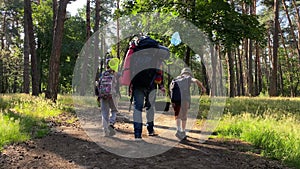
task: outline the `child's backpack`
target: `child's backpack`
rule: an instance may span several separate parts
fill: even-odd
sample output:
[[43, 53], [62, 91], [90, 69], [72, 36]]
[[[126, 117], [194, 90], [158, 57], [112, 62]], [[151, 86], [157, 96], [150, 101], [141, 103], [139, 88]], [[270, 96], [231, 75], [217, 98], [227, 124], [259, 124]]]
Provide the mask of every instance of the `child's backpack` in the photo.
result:
[[179, 76], [177, 77], [171, 81], [170, 86], [170, 94], [171, 102], [174, 103], [180, 103], [182, 99], [183, 100], [189, 100], [190, 94], [191, 77], [189, 76]]
[[127, 53], [126, 57], [124, 61], [124, 66], [121, 78], [121, 85], [130, 85], [142, 87], [149, 87], [155, 83], [156, 75], [161, 73], [159, 69], [164, 59], [168, 59], [170, 55], [167, 47], [162, 46], [155, 40], [147, 36], [139, 39], [136, 43], [132, 43]]
[[101, 78], [99, 79], [98, 88], [99, 94], [99, 98], [104, 99], [112, 97], [112, 93], [113, 83], [114, 74], [109, 70], [105, 70], [107, 71], [103, 72]]

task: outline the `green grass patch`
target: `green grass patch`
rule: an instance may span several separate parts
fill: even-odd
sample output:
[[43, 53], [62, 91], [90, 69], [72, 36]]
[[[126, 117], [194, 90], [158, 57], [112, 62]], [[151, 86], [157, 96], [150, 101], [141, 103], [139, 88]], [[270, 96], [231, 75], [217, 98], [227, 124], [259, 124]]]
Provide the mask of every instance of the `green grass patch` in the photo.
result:
[[261, 149], [262, 155], [271, 158], [280, 160], [289, 165], [300, 168], [300, 115], [300, 99], [282, 98], [229, 98], [227, 102], [224, 115], [218, 126], [216, 131], [219, 137], [236, 138], [246, 141]]
[[20, 123], [20, 119], [15, 119], [4, 114], [2, 110], [0, 110], [0, 150], [2, 150], [3, 146], [12, 142], [16, 142], [28, 140], [30, 137], [28, 134], [24, 132], [20, 132], [21, 128], [22, 128], [22, 124]]
[[42, 97], [35, 97], [30, 95], [24, 94], [8, 94], [0, 96], [0, 151], [5, 145], [17, 142], [22, 142], [32, 138], [37, 138], [45, 136], [49, 132], [49, 128], [46, 121], [48, 118], [57, 116], [66, 110], [72, 110], [71, 105], [65, 105], [58, 103], [54, 103], [45, 99]]

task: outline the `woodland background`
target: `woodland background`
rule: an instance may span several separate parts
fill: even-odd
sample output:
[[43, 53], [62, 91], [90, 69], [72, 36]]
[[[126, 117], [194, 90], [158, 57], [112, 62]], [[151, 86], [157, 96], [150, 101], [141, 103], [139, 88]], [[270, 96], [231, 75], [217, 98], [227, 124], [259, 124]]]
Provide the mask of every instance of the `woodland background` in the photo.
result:
[[[190, 21], [208, 36], [214, 44], [214, 48], [217, 52], [216, 56], [221, 60], [220, 64], [224, 67], [226, 74], [222, 75], [228, 79], [226, 86], [228, 90], [226, 92], [230, 97], [241, 96], [260, 96], [258, 95], [295, 97], [300, 95], [299, 77], [300, 49], [300, 31], [299, 3], [295, 0], [177, 0], [125, 0], [121, 1], [99, 0], [86, 0], [86, 5], [73, 17], [65, 8], [75, 0], [2, 0], [0, 4], [0, 45], [0, 93], [30, 93], [36, 96], [44, 92], [46, 98], [56, 101], [58, 93], [65, 94], [72, 93], [73, 89], [72, 84], [73, 72], [76, 60], [83, 46], [92, 34], [96, 32], [104, 25], [111, 21], [117, 21], [118, 17], [144, 12], [153, 12], [170, 13]], [[184, 60], [192, 69], [196, 77], [204, 83], [211, 95], [216, 91], [210, 91], [209, 84], [215, 84], [206, 75], [205, 66], [201, 61], [187, 45], [182, 44], [169, 50]], [[120, 41], [111, 52], [114, 57], [123, 58], [127, 49], [129, 41]], [[146, 32], [164, 44], [170, 44], [170, 37], [155, 34], [155, 32]], [[94, 66], [87, 63], [87, 67]], [[213, 62], [217, 58], [211, 58]], [[95, 55], [96, 61], [99, 56]]]

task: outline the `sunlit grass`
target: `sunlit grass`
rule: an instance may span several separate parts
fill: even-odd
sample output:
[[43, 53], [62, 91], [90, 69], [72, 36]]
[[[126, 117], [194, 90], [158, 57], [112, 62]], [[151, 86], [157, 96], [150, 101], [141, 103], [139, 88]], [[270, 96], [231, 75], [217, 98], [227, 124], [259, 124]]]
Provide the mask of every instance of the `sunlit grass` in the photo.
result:
[[21, 142], [29, 139], [35, 137], [43, 137], [49, 132], [49, 128], [46, 122], [46, 118], [57, 116], [63, 112], [66, 106], [60, 104], [56, 104], [41, 97], [35, 97], [30, 95], [22, 94], [7, 94], [0, 97], [0, 150], [4, 145], [16, 142]]
[[15, 119], [12, 117], [6, 116], [1, 109], [0, 111], [0, 150], [1, 150], [3, 146], [9, 143], [14, 142], [24, 141], [30, 138], [28, 134], [20, 132], [21, 128], [20, 119]]
[[225, 114], [220, 122], [216, 131], [220, 137], [237, 138], [253, 144], [253, 145], [262, 149], [261, 154], [267, 157], [277, 159], [293, 166], [300, 167], [300, 116], [300, 109], [299, 107], [300, 99], [282, 98], [235, 98], [233, 99], [228, 99], [225, 109]]

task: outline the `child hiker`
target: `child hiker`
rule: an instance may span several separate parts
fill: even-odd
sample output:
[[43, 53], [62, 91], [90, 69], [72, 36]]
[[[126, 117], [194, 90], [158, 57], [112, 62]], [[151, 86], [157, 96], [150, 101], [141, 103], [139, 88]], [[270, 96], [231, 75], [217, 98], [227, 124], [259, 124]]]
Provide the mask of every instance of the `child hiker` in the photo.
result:
[[192, 73], [190, 68], [183, 68], [180, 75], [174, 79], [172, 81], [170, 85], [171, 100], [173, 109], [174, 109], [177, 132], [176, 132], [175, 136], [180, 139], [186, 139], [186, 131], [187, 116], [188, 110], [190, 106], [191, 100], [190, 89], [191, 83], [196, 83], [198, 87], [200, 87], [203, 93], [207, 92], [206, 91], [205, 87], [203, 85], [198, 79], [194, 78], [193, 79]]
[[[118, 76], [116, 72], [111, 67], [110, 69], [109, 63], [112, 59], [107, 59], [106, 64], [107, 66], [105, 71], [103, 72], [99, 81], [99, 86], [98, 84], [99, 92], [99, 96], [101, 105], [102, 123], [104, 132], [104, 136], [112, 136], [116, 134], [115, 128], [114, 126], [116, 119], [116, 114], [118, 113], [117, 106], [117, 100], [118, 96], [117, 89], [117, 82]], [[111, 117], [110, 114], [110, 110], [111, 112]]]

